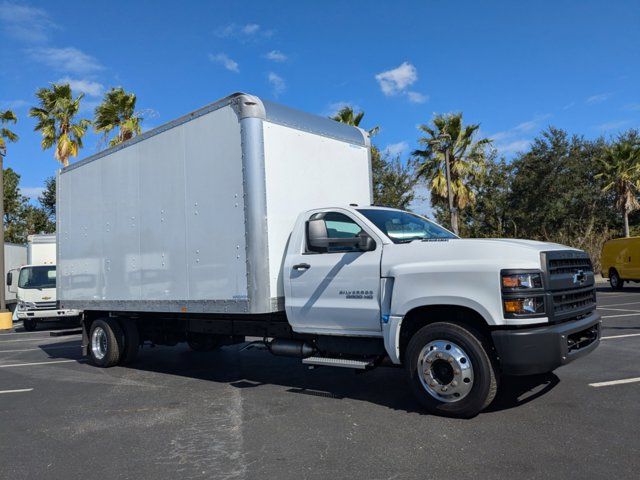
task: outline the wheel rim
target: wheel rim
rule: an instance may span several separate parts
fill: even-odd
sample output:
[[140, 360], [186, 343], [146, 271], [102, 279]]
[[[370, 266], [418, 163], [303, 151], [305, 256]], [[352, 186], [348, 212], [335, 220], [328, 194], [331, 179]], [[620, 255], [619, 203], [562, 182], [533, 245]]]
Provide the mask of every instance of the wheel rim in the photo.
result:
[[617, 274], [615, 273], [613, 273], [610, 279], [612, 287], [617, 288], [619, 279]]
[[108, 345], [107, 344], [107, 335], [105, 331], [102, 327], [96, 327], [92, 334], [91, 343], [91, 347], [94, 357], [100, 360], [104, 358], [107, 352]]
[[418, 359], [419, 378], [424, 389], [434, 398], [440, 401], [449, 403], [460, 401], [468, 395], [474, 385], [474, 373], [470, 357], [460, 346], [452, 342], [444, 340], [436, 340], [429, 343], [421, 350]]

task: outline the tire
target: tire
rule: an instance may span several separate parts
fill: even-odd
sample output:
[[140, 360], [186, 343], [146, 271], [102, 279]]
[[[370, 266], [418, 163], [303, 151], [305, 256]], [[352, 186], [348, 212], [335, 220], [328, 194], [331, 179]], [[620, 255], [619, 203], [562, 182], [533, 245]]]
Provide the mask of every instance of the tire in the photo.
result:
[[624, 285], [624, 280], [621, 279], [616, 269], [611, 269], [609, 273], [609, 279], [611, 287], [614, 290], [622, 290], [622, 289]]
[[187, 343], [191, 349], [195, 352], [209, 352], [214, 350], [219, 347], [219, 343], [216, 338], [210, 335], [202, 334], [190, 334], [187, 338]]
[[96, 366], [106, 368], [114, 366], [118, 364], [124, 352], [124, 335], [120, 326], [115, 318], [103, 318], [94, 321], [91, 325], [89, 337], [89, 354], [91, 362]]
[[135, 361], [138, 355], [140, 340], [139, 331], [135, 320], [127, 319], [122, 319], [119, 321], [124, 337], [124, 346], [119, 364], [122, 365], [128, 365]]
[[470, 418], [475, 416], [492, 402], [497, 392], [498, 383], [496, 367], [488, 355], [481, 336], [465, 327], [447, 322], [440, 322], [427, 325], [416, 332], [410, 340], [405, 355], [405, 367], [411, 388], [419, 403], [430, 413], [443, 416], [463, 418]]
[[35, 331], [37, 327], [37, 321], [36, 319], [26, 318], [27, 319], [23, 319], [23, 326], [25, 330], [31, 332], [31, 331]]

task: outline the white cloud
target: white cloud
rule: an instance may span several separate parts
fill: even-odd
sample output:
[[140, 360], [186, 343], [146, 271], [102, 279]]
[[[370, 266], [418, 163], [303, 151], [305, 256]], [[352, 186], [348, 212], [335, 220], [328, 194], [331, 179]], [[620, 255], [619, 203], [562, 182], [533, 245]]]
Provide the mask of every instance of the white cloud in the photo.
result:
[[631, 122], [628, 120], [622, 120], [618, 121], [614, 121], [606, 122], [595, 127], [598, 130], [605, 132], [622, 128], [628, 125]]
[[531, 139], [520, 139], [495, 146], [501, 153], [505, 155], [510, 154], [514, 154], [523, 151], [527, 149], [531, 143]]
[[385, 96], [389, 96], [406, 95], [410, 102], [415, 103], [423, 103], [427, 101], [429, 97], [421, 93], [414, 91], [410, 91], [407, 89], [418, 80], [418, 75], [416, 67], [410, 63], [406, 61], [396, 68], [376, 74], [375, 78], [379, 85], [381, 90]]
[[240, 25], [233, 23], [220, 27], [213, 33], [220, 38], [235, 38], [244, 41], [260, 38], [269, 38], [273, 36], [274, 31], [269, 29], [264, 29], [260, 24], [250, 23], [244, 25]]
[[26, 101], [21, 99], [17, 99], [15, 100], [4, 100], [0, 101], [0, 109], [5, 110], [9, 109], [10, 110], [15, 110], [20, 109], [29, 105], [29, 102]]
[[407, 151], [408, 151], [409, 147], [408, 143], [406, 141], [402, 141], [397, 143], [387, 145], [383, 150], [383, 153], [392, 157], [396, 157], [401, 155]]
[[89, 96], [97, 97], [102, 95], [104, 91], [104, 85], [100, 83], [91, 80], [83, 79], [73, 79], [67, 76], [57, 81], [56, 83], [68, 83], [71, 87], [74, 92], [74, 94], [79, 92]]
[[0, 2], [0, 24], [2, 24], [2, 29], [10, 36], [16, 39], [30, 43], [39, 43], [47, 40], [49, 31], [58, 27], [44, 10], [26, 5], [6, 1]]
[[375, 79], [377, 80], [382, 91], [387, 96], [392, 96], [403, 92], [418, 79], [417, 70], [413, 65], [405, 61], [401, 65], [394, 69], [388, 70], [375, 75]]
[[81, 74], [91, 73], [102, 70], [104, 67], [93, 57], [74, 47], [59, 48], [47, 47], [33, 48], [28, 51], [31, 57], [35, 60], [55, 70], [60, 71]]
[[531, 144], [530, 134], [535, 130], [540, 129], [544, 120], [550, 118], [550, 114], [535, 115], [531, 120], [523, 122], [508, 130], [498, 132], [492, 135], [488, 135], [494, 142], [494, 147], [501, 153], [505, 155], [510, 155], [526, 149]]
[[272, 61], [282, 63], [282, 62], [286, 62], [288, 58], [287, 55], [282, 52], [278, 50], [272, 50], [264, 55], [265, 58]]
[[239, 73], [239, 66], [237, 62], [236, 62], [224, 53], [220, 53], [216, 54], [209, 54], [209, 60], [215, 63], [221, 64], [228, 70], [234, 72]]
[[20, 192], [25, 196], [32, 200], [37, 200], [39, 196], [41, 196], [44, 190], [44, 187], [20, 187]]
[[419, 103], [419, 104], [427, 102], [429, 98], [429, 96], [421, 93], [412, 91], [408, 91], [407, 96], [410, 102], [415, 103]]
[[273, 72], [268, 72], [268, 80], [272, 87], [273, 96], [277, 97], [281, 94], [286, 90], [286, 82], [282, 77], [277, 74]]
[[323, 114], [325, 116], [332, 117], [336, 115], [339, 111], [346, 107], [350, 107], [356, 112], [361, 111], [361, 108], [353, 102], [347, 101], [339, 101], [328, 104]]
[[623, 109], [629, 111], [640, 111], [640, 103], [631, 103], [624, 106]]
[[609, 99], [612, 95], [612, 93], [608, 92], [606, 93], [596, 94], [589, 97], [585, 100], [586, 103], [591, 105], [594, 104], [601, 103]]

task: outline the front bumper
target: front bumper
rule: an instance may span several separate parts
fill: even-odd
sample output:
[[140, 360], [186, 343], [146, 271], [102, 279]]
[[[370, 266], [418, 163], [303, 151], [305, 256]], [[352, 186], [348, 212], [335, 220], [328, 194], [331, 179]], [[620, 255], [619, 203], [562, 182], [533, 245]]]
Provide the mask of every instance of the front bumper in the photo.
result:
[[71, 317], [76, 317], [80, 315], [80, 311], [72, 309], [43, 309], [41, 310], [16, 310], [16, 318], [21, 320], [30, 318], [42, 320], [49, 320], [54, 321], [58, 319], [63, 319]]
[[600, 315], [594, 311], [589, 315], [581, 319], [557, 324], [514, 330], [496, 330], [492, 332], [493, 341], [496, 348], [503, 373], [513, 375], [529, 375], [550, 372], [561, 366], [589, 353], [597, 347], [600, 341]]

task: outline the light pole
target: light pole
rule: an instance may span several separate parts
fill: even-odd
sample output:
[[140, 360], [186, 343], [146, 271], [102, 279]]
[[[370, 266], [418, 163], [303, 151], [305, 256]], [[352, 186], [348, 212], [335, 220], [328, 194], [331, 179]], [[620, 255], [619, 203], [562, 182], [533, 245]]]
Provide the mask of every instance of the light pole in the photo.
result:
[[446, 183], [448, 200], [450, 215], [450, 221], [453, 232], [458, 236], [458, 219], [457, 210], [454, 205], [453, 198], [453, 193], [451, 187], [451, 179], [450, 168], [449, 151], [451, 136], [448, 134], [443, 132], [438, 137], [441, 146], [443, 150], [445, 161]]

